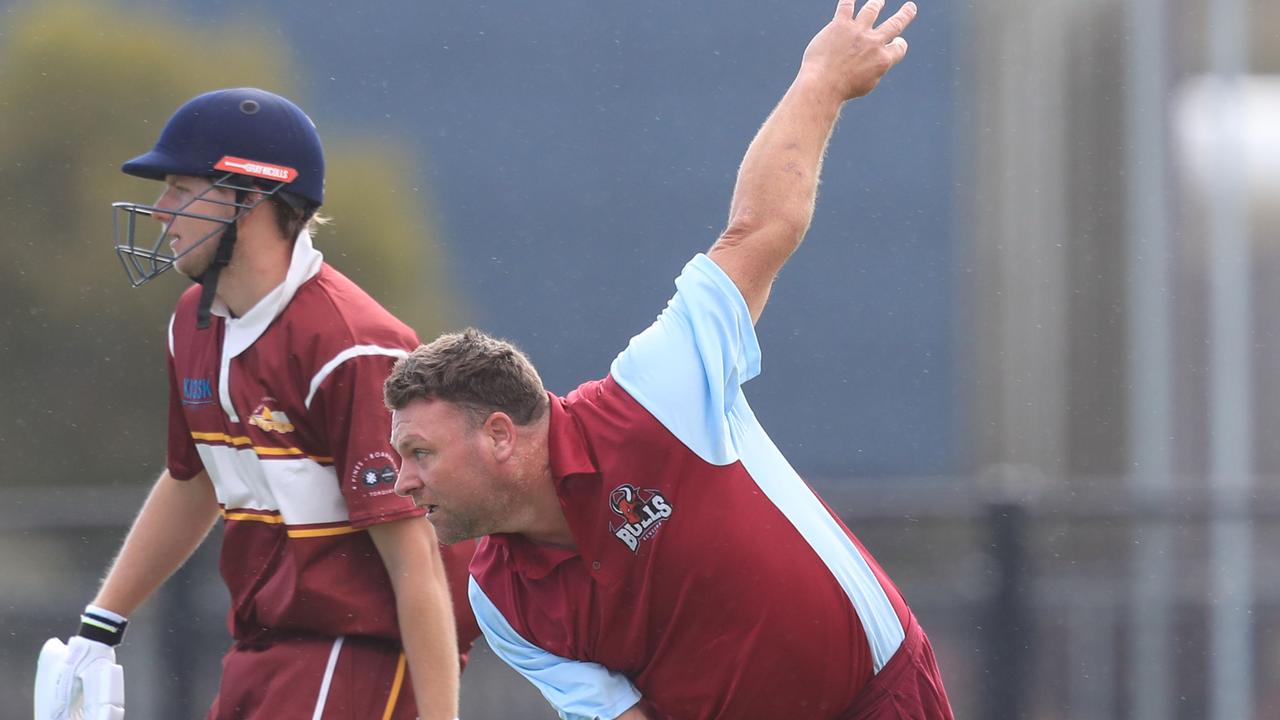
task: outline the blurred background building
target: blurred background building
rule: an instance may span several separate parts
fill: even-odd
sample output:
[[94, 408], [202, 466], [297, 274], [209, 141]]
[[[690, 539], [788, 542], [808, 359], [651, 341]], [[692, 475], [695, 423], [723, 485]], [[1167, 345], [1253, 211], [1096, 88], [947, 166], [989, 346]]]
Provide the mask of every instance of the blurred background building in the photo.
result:
[[[1280, 447], [1266, 432], [1280, 422], [1280, 284], [1280, 5], [1266, 0], [1031, 0], [1021, 3], [920, 1], [908, 57], [869, 98], [849, 105], [830, 148], [816, 217], [806, 243], [783, 272], [760, 326], [765, 372], [747, 388], [761, 423], [896, 579], [931, 635], [960, 718], [1280, 718], [1280, 555]], [[375, 3], [0, 0], [0, 300], [9, 310], [0, 317], [0, 618], [7, 633], [0, 647], [0, 715], [26, 717], [35, 657], [45, 637], [70, 632], [164, 458], [164, 329], [182, 277], [131, 290], [111, 254], [110, 201], [152, 199], [158, 188], [118, 173], [120, 162], [150, 145], [167, 115], [186, 98], [213, 87], [254, 84], [294, 97], [318, 123], [330, 160], [327, 211], [336, 221], [316, 239], [326, 256], [427, 337], [472, 323], [519, 342], [557, 393], [605, 373], [612, 357], [661, 310], [680, 266], [720, 232], [741, 153], [791, 78], [807, 40], [831, 14], [833, 1], [654, 4]], [[123, 653], [131, 718], [203, 717], [227, 642], [214, 539], [135, 618]], [[536, 693], [480, 647], [464, 679], [463, 717], [473, 720], [553, 717]]]

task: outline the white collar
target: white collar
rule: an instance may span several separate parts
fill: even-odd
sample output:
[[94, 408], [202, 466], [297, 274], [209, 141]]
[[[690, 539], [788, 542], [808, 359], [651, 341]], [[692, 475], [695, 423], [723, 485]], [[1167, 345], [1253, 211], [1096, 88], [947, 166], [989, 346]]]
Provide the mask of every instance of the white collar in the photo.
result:
[[315, 249], [308, 231], [303, 230], [296, 239], [286, 277], [282, 283], [270, 291], [240, 318], [232, 317], [225, 303], [217, 298], [211, 305], [211, 312], [225, 318], [225, 331], [223, 353], [224, 362], [238, 355], [250, 347], [290, 302], [301, 285], [313, 277], [320, 271], [323, 261], [323, 255]]

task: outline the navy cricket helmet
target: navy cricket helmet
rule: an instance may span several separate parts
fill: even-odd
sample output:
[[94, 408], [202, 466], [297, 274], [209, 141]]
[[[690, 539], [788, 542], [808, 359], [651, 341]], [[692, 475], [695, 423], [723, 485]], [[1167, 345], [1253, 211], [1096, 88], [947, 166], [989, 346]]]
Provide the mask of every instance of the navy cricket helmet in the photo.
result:
[[[321, 142], [313, 122], [298, 106], [281, 96], [255, 88], [237, 88], [214, 91], [197, 96], [178, 109], [167, 123], [153, 149], [123, 164], [122, 172], [147, 179], [164, 180], [166, 175], [217, 176], [226, 171], [239, 172], [249, 177], [288, 181], [283, 191], [306, 199], [316, 207], [323, 203], [324, 179], [324, 160]], [[292, 171], [292, 178], [275, 172], [273, 167]]]
[[[310, 212], [323, 203], [325, 165], [321, 142], [313, 122], [297, 105], [274, 93], [254, 88], [233, 88], [206, 93], [187, 101], [170, 117], [153, 149], [122, 164], [125, 174], [162, 181], [169, 175], [207, 177], [213, 185], [181, 207], [161, 209], [154, 205], [129, 202], [114, 202], [116, 251], [133, 286], [141, 285], [173, 266], [175, 261], [217, 235], [222, 237], [212, 268], [196, 280], [204, 284], [211, 298], [219, 270], [230, 260], [237, 220], [268, 197], [278, 197], [295, 210]], [[217, 221], [220, 226], [176, 255], [168, 247], [168, 225], [153, 244], [139, 246], [136, 241], [137, 215], [152, 216], [158, 213]], [[188, 208], [201, 201], [234, 209], [230, 216], [215, 217]]]

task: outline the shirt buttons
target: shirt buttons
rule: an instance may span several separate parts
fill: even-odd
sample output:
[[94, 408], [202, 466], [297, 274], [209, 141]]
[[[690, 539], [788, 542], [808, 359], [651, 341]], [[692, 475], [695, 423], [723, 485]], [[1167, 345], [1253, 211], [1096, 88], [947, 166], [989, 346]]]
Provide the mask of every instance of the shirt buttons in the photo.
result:
[[601, 563], [598, 561], [593, 561], [592, 564], [592, 569], [598, 571], [601, 567]]

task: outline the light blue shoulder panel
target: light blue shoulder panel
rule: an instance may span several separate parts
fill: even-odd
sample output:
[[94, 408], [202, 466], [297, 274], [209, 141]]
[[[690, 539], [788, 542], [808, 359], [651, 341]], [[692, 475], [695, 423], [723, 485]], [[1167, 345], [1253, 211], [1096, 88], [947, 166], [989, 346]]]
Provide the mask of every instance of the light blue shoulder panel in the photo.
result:
[[727, 420], [731, 414], [751, 415], [739, 387], [760, 373], [760, 351], [749, 311], [741, 293], [724, 271], [705, 255], [699, 254], [689, 261], [676, 281], [677, 291], [655, 322], [632, 340], [610, 367], [614, 380], [692, 451], [711, 464], [726, 465], [738, 460]]

